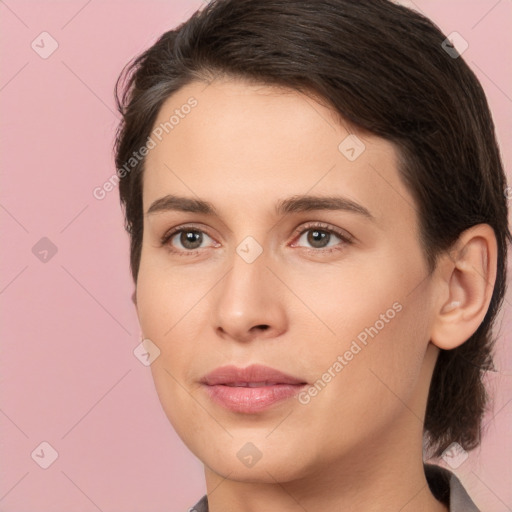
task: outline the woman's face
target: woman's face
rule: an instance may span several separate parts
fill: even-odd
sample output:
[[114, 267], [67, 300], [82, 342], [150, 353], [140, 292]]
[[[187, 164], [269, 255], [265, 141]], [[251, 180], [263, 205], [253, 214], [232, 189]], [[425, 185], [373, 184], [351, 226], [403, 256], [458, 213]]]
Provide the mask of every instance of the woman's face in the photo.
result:
[[[417, 213], [413, 199], [398, 177], [396, 152], [390, 143], [372, 136], [350, 135], [327, 108], [300, 93], [230, 80], [218, 80], [208, 85], [193, 82], [169, 98], [158, 114], [153, 139], [156, 144], [147, 155], [143, 185], [144, 233], [136, 296], [142, 334], [158, 347], [160, 354], [151, 365], [157, 392], [168, 418], [187, 446], [214, 472], [235, 479], [251, 481], [285, 481], [310, 475], [345, 460], [353, 470], [421, 436], [423, 410], [436, 351], [429, 343], [432, 302], [432, 284], [419, 241]], [[261, 374], [224, 375], [216, 386], [205, 384], [204, 377], [219, 367], [232, 366], [242, 369], [257, 363], [296, 378], [296, 384], [287, 384]], [[188, 199], [159, 201], [167, 195]]]

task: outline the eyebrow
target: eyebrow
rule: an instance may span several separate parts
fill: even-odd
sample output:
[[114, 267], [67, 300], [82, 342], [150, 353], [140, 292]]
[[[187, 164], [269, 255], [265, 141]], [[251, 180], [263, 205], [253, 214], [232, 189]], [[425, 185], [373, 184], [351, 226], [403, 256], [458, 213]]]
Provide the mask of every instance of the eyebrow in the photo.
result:
[[[275, 207], [275, 213], [282, 216], [287, 214], [320, 210], [325, 210], [344, 211], [358, 214], [370, 220], [375, 221], [374, 217], [367, 208], [352, 200], [341, 196], [323, 196], [301, 195], [291, 197], [278, 201]], [[176, 211], [198, 213], [213, 216], [219, 216], [215, 207], [209, 202], [199, 199], [177, 196], [169, 194], [158, 199], [153, 202], [146, 213], [146, 215], [168, 211]]]

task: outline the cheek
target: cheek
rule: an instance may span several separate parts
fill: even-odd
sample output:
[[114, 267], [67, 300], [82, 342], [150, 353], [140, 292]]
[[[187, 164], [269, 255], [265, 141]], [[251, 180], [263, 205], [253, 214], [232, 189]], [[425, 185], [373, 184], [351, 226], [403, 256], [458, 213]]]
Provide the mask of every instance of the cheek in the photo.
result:
[[198, 318], [198, 307], [211, 285], [192, 271], [183, 267], [172, 268], [168, 265], [162, 265], [162, 257], [146, 257], [142, 256], [137, 283], [137, 311], [139, 320], [144, 336], [157, 343], [162, 342], [175, 338], [175, 332], [179, 330], [182, 324], [196, 325]]
[[[150, 366], [156, 391], [164, 411], [176, 432], [189, 446], [193, 446], [194, 439], [203, 427], [196, 418], [203, 418], [202, 411], [194, 397], [194, 389], [191, 383], [194, 375], [190, 374], [201, 355], [197, 347], [200, 325], [199, 317], [204, 318], [204, 305], [201, 299], [206, 292], [199, 286], [191, 286], [190, 281], [178, 272], [163, 269], [147, 260], [142, 259], [137, 284], [137, 308], [140, 326], [144, 337], [148, 338], [160, 349], [160, 354]], [[195, 436], [191, 436], [190, 425], [194, 425]]]
[[[332, 408], [328, 418], [324, 415], [314, 415], [317, 422], [330, 421], [334, 415], [343, 426], [364, 415], [376, 425], [389, 420], [404, 408], [404, 404], [411, 400], [419, 377], [425, 351], [429, 341], [428, 302], [429, 293], [428, 285], [417, 286], [425, 276], [420, 257], [413, 264], [397, 257], [386, 265], [377, 263], [358, 269], [328, 268], [322, 276], [298, 279], [292, 284], [298, 295], [311, 305], [316, 317], [320, 319], [321, 323], [311, 315], [313, 320], [309, 327], [309, 335], [302, 336], [301, 356], [310, 366], [309, 374], [318, 384], [318, 394], [311, 398], [312, 409], [328, 403]], [[315, 332], [322, 333], [320, 342], [310, 344]], [[375, 428], [369, 424], [367, 428]]]
[[[386, 256], [348, 259], [339, 263], [328, 265], [312, 265], [305, 268], [288, 267], [280, 272], [281, 277], [296, 298], [291, 293], [287, 307], [291, 329], [298, 327], [308, 329], [322, 338], [322, 344], [315, 344], [314, 349], [320, 356], [322, 349], [340, 351], [349, 349], [352, 341], [356, 339], [364, 346], [369, 346], [371, 340], [383, 338], [385, 333], [390, 334], [408, 315], [417, 313], [414, 301], [415, 295], [410, 293], [424, 277], [424, 272], [419, 259], [411, 264], [400, 254]], [[402, 328], [391, 338], [391, 344], [407, 335]], [[301, 340], [308, 346], [309, 337], [301, 336]]]
[[158, 348], [160, 353], [151, 365], [151, 369], [157, 393], [164, 409], [172, 424], [176, 425], [173, 413], [179, 403], [187, 398], [181, 394], [181, 385], [188, 380], [187, 373], [193, 366], [195, 335], [194, 330], [197, 326], [197, 312], [201, 291], [189, 286], [184, 294], [181, 290], [184, 284], [176, 272], [165, 272], [147, 260], [142, 259], [137, 284], [137, 309], [140, 326], [143, 336], [150, 339]]
[[169, 398], [175, 392], [179, 394], [180, 384], [188, 387], [199, 378], [198, 372], [204, 368], [208, 368], [208, 345], [205, 345], [205, 333], [212, 339], [211, 333], [207, 332], [212, 307], [210, 294], [217, 278], [213, 272], [201, 272], [185, 266], [171, 267], [166, 261], [162, 266], [160, 254], [155, 257], [142, 257], [137, 284], [137, 309], [139, 321], [143, 335], [151, 340], [160, 350], [160, 355], [151, 366], [158, 392], [160, 387], [169, 390]]
[[[369, 310], [359, 316], [346, 335], [340, 336], [338, 342], [318, 343], [313, 351], [311, 345], [307, 350], [309, 364], [315, 371], [311, 395], [303, 397], [301, 413], [288, 419], [273, 435], [275, 443], [286, 443], [289, 436], [303, 429], [303, 424], [307, 421], [311, 450], [327, 460], [334, 459], [342, 453], [356, 453], [369, 449], [368, 444], [382, 442], [387, 434], [397, 429], [408, 436], [406, 426], [421, 420], [422, 411], [416, 408], [416, 397], [426, 343], [425, 338], [426, 326], [418, 323], [418, 315], [422, 312], [416, 305], [403, 301], [401, 310], [384, 326], [379, 323], [375, 326], [377, 316], [369, 314]], [[373, 311], [379, 314], [382, 310], [377, 302]]]

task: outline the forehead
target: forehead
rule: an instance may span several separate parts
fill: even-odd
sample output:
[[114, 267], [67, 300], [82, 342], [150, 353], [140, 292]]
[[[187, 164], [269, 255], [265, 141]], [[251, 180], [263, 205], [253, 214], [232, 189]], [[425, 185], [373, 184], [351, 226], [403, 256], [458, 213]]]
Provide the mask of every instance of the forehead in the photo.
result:
[[205, 199], [219, 206], [240, 212], [241, 207], [246, 210], [273, 209], [276, 201], [284, 197], [309, 193], [317, 195], [338, 193], [366, 205], [377, 218], [387, 216], [389, 222], [402, 218], [405, 212], [409, 215], [414, 201], [399, 177], [397, 151], [389, 141], [370, 135], [358, 133], [339, 120], [332, 110], [311, 97], [289, 89], [251, 84], [238, 80], [217, 80], [209, 84], [194, 82], [175, 92], [162, 106], [153, 127], [152, 136], [156, 146], [147, 154], [143, 182], [144, 212], [155, 199], [169, 193]]

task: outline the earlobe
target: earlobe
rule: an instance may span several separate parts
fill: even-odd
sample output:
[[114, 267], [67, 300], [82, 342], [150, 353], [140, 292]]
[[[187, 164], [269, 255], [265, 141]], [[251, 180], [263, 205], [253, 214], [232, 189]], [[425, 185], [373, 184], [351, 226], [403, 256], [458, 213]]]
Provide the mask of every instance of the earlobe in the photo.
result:
[[472, 336], [482, 322], [488, 310], [494, 288], [497, 269], [497, 244], [495, 234], [492, 228], [486, 224], [480, 224], [470, 228], [462, 233], [450, 252], [440, 261], [438, 268], [442, 274], [437, 283], [439, 302], [432, 327], [431, 342], [438, 347], [445, 350], [450, 350], [459, 346]]

